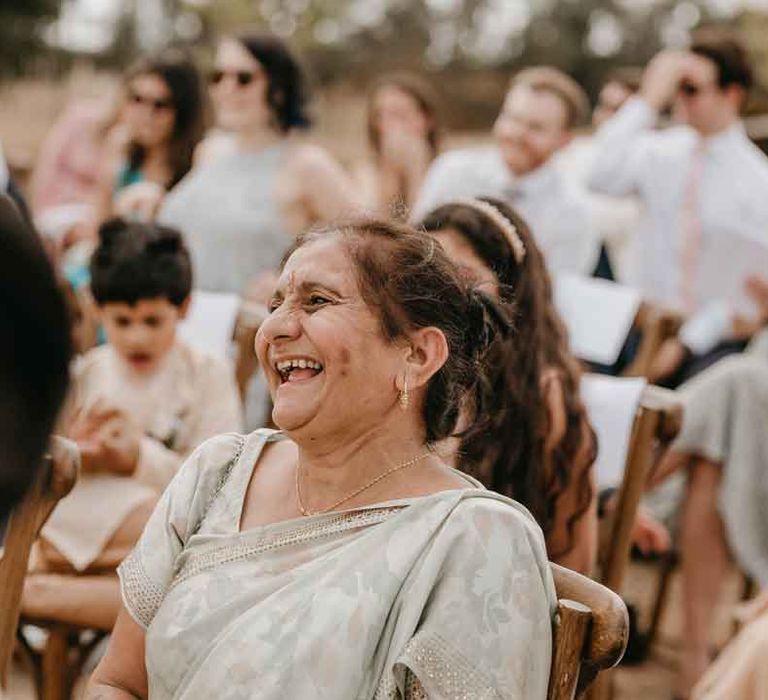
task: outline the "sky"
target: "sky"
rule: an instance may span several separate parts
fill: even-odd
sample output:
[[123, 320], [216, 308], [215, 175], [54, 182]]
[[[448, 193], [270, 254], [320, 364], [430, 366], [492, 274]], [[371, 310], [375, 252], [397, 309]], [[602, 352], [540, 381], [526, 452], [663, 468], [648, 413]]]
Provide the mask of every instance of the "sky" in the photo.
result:
[[[50, 30], [48, 38], [51, 42], [73, 50], [98, 53], [109, 45], [117, 20], [126, 7], [133, 5], [138, 9], [139, 36], [145, 49], [150, 50], [161, 47], [168, 30], [164, 23], [158, 0], [62, 0], [61, 18]], [[490, 58], [506, 44], [510, 35], [522, 30], [529, 21], [531, 0], [488, 0], [487, 6], [476, 18], [478, 30], [476, 41], [480, 58]], [[447, 18], [462, 6], [462, 0], [426, 0], [435, 17], [435, 27], [428, 55], [438, 64], [447, 57], [455, 42]], [[621, 40], [615, 19], [608, 15], [595, 19], [588, 41], [591, 49], [598, 55], [609, 55], [620, 48]], [[349, 0], [348, 21], [358, 26], [375, 24], [384, 14], [389, 0]], [[669, 44], [678, 43], [684, 31], [698, 20], [696, 5], [689, 0], [681, 0], [667, 38]], [[768, 11], [768, 0], [703, 0], [710, 9], [725, 15], [744, 9], [759, 9]], [[316, 28], [317, 39], [331, 42], [341, 37], [338, 23], [329, 22]], [[630, 7], [654, 5], [655, 0], [622, 0]], [[196, 28], [191, 20], [186, 27], [176, 27], [194, 36]], [[287, 14], [279, 9], [275, 14], [275, 22], [285, 21]], [[285, 5], [307, 6], [306, 0], [289, 0]], [[279, 8], [283, 4], [262, 0], [262, 5], [272, 4]], [[187, 0], [188, 3], [207, 3], [213, 0]]]

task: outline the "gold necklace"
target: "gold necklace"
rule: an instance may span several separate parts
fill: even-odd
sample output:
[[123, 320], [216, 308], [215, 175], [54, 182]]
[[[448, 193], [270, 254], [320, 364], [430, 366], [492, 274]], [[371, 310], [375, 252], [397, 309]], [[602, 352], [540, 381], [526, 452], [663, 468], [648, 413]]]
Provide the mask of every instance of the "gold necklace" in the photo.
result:
[[397, 465], [389, 469], [361, 487], [326, 508], [315, 511], [310, 511], [304, 507], [301, 496], [300, 479], [301, 464], [297, 462], [295, 490], [298, 508], [302, 515], [307, 517], [315, 515], [324, 514], [334, 510], [339, 506], [363, 492], [385, 478], [398, 471], [411, 466], [428, 457], [432, 451], [428, 451], [420, 455], [407, 461]]

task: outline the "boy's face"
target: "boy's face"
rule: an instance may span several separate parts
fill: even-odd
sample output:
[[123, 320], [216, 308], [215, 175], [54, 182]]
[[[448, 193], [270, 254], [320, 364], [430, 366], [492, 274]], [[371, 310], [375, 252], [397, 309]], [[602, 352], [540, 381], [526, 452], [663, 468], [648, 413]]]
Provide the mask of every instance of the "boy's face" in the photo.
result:
[[184, 314], [186, 303], [179, 307], [175, 306], [166, 298], [140, 299], [135, 305], [119, 302], [110, 302], [100, 306], [100, 317], [109, 342], [132, 369], [144, 373], [153, 371], [174, 344], [177, 324]]

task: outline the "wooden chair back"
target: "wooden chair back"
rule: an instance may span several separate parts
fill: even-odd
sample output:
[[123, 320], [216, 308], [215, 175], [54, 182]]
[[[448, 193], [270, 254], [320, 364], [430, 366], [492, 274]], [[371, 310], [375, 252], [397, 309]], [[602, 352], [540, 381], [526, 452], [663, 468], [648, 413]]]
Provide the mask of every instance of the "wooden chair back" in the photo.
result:
[[571, 700], [581, 697], [600, 672], [616, 665], [623, 655], [628, 641], [629, 623], [626, 606], [618, 595], [604, 586], [582, 575], [555, 564], [551, 565], [558, 601], [553, 637], [553, 652], [547, 700]]
[[653, 362], [663, 343], [668, 339], [676, 336], [683, 322], [683, 318], [679, 313], [658, 307], [645, 301], [641, 306], [634, 323], [634, 328], [642, 333], [637, 351], [633, 360], [623, 372], [624, 376], [649, 377]]
[[631, 535], [639, 504], [653, 467], [665, 447], [677, 436], [682, 424], [683, 404], [674, 392], [654, 386], [647, 386], [643, 392], [633, 428], [623, 478], [617, 494], [617, 503], [608, 526], [608, 538], [600, 557], [602, 564], [601, 582], [613, 591], [620, 592], [628, 565], [631, 547]]
[[0, 668], [0, 688], [5, 688], [10, 660], [16, 641], [16, 633], [19, 617], [22, 592], [31, 548], [41, 528], [60, 499], [72, 489], [76, 480], [79, 467], [79, 454], [75, 445], [68, 441], [54, 438], [51, 449], [51, 456], [46, 458], [29, 492], [11, 515], [8, 523], [0, 565]]

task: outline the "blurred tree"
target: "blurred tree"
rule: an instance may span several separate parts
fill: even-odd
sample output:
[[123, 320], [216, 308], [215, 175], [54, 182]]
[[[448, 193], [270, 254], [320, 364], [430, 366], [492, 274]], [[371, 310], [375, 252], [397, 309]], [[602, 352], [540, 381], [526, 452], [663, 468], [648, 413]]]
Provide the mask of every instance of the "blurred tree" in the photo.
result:
[[0, 0], [0, 76], [19, 74], [28, 67], [33, 60], [48, 50], [43, 38], [44, 29], [58, 17], [60, 0]]

